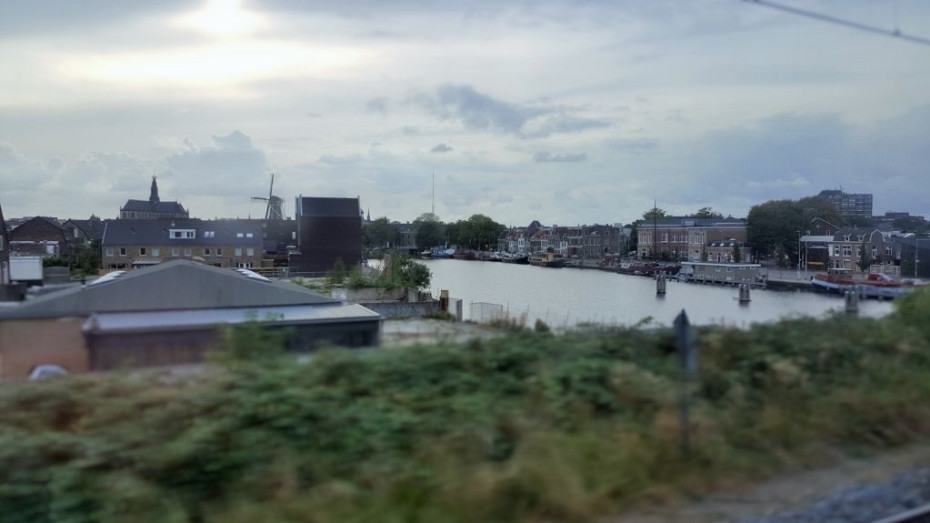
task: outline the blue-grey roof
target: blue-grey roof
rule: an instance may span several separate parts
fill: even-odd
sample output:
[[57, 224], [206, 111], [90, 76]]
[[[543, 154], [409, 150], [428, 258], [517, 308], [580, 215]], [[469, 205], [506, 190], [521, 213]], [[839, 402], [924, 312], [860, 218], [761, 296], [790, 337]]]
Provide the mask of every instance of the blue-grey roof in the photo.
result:
[[286, 325], [293, 324], [326, 323], [340, 323], [364, 321], [377, 321], [381, 319], [381, 315], [361, 305], [353, 304], [334, 303], [327, 304], [295, 306], [200, 310], [193, 313], [186, 311], [174, 311], [101, 313], [92, 315], [84, 325], [84, 330], [93, 333], [107, 333], [140, 331], [193, 329], [224, 324], [234, 325], [256, 320], [266, 324]]
[[27, 301], [17, 307], [0, 311], [0, 318], [85, 317], [95, 313], [157, 311], [197, 311], [207, 309], [271, 307], [298, 305], [331, 304], [340, 302], [289, 282], [250, 277], [235, 270], [218, 268], [186, 260], [173, 260], [153, 266], [107, 277], [101, 281], [52, 293]]
[[[253, 220], [208, 220], [186, 219], [162, 219], [158, 220], [107, 220], [102, 239], [102, 246], [157, 246], [161, 245], [196, 246], [252, 246], [261, 247], [263, 234], [261, 223]], [[168, 232], [172, 229], [192, 229], [196, 231], [194, 239], [171, 239]], [[206, 232], [212, 232], [213, 236], [206, 236]]]
[[138, 200], [130, 199], [121, 209], [121, 211], [144, 212], [182, 214], [187, 213], [179, 202], [173, 201], [154, 202], [147, 200]]

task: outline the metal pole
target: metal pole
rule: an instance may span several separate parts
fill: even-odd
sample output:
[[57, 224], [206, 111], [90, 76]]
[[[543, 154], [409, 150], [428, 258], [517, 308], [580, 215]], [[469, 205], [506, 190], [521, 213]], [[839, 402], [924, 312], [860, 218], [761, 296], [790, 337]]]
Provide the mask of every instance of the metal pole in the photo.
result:
[[801, 233], [802, 232], [798, 231], [799, 237], [799, 248], [797, 256], [798, 256], [797, 265], [797, 279], [800, 280], [801, 276], [800, 277], [801, 257]]
[[918, 264], [919, 238], [915, 235], [915, 244], [914, 267], [914, 277], [917, 278], [918, 276]]

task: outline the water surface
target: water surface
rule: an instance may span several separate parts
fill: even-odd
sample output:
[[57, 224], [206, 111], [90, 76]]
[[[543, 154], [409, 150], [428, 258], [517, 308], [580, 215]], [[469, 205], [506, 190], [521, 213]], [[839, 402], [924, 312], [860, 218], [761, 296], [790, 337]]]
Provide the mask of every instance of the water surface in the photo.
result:
[[[450, 291], [450, 297], [464, 299], [463, 319], [470, 319], [470, 304], [474, 302], [488, 302], [502, 305], [511, 316], [526, 315], [529, 326], [538, 318], [553, 326], [568, 326], [583, 322], [632, 325], [648, 317], [658, 324], [669, 325], [683, 308], [694, 324], [712, 323], [743, 326], [756, 322], [770, 322], [791, 315], [823, 316], [831, 311], [843, 309], [844, 303], [842, 297], [796, 291], [752, 290], [751, 303], [742, 306], [737, 300], [737, 288], [668, 281], [666, 297], [657, 297], [655, 281], [649, 278], [601, 271], [566, 268], [556, 269], [500, 263], [443, 259], [423, 261], [432, 272], [431, 292], [438, 297], [440, 288]], [[860, 315], [883, 316], [892, 310], [892, 303], [868, 300], [860, 303]]]

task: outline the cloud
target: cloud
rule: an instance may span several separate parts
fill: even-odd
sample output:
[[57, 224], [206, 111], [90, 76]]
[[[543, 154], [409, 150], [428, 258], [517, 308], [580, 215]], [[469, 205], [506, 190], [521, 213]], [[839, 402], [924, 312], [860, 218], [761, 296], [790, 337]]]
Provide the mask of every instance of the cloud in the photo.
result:
[[453, 149], [452, 147], [448, 146], [444, 143], [440, 143], [430, 149], [431, 154], [432, 153], [444, 153], [452, 151]]
[[26, 156], [20, 152], [12, 144], [5, 142], [0, 142], [0, 173], [2, 173], [4, 191], [26, 191], [39, 188], [42, 184], [52, 178], [53, 172], [49, 164]]
[[389, 102], [386, 97], [377, 97], [369, 100], [366, 104], [366, 109], [370, 112], [378, 113], [384, 115], [388, 114], [388, 106]]
[[409, 101], [422, 107], [439, 119], [459, 121], [466, 129], [473, 131], [485, 131], [512, 134], [522, 138], [539, 138], [559, 133], [571, 133], [607, 127], [611, 124], [605, 120], [575, 116], [571, 114], [574, 110], [570, 108], [550, 105], [532, 106], [501, 101], [479, 92], [469, 85], [443, 85], [436, 89], [434, 94], [419, 94], [411, 97]]
[[235, 131], [225, 136], [212, 136], [213, 146], [200, 147], [190, 141], [185, 141], [185, 149], [166, 158], [168, 173], [181, 182], [179, 185], [184, 187], [185, 192], [209, 195], [244, 195], [264, 187], [267, 176], [266, 158], [263, 151], [253, 146], [251, 138], [239, 131]]
[[401, 131], [402, 133], [408, 136], [416, 136], [421, 134], [421, 131], [419, 127], [406, 125], [408, 126], [402, 126]]
[[574, 162], [583, 162], [587, 160], [587, 154], [581, 153], [553, 154], [547, 151], [542, 151], [534, 154], [532, 158], [534, 162], [542, 163], [549, 162], [565, 162], [569, 163]]
[[644, 139], [624, 139], [608, 141], [606, 145], [613, 150], [634, 154], [638, 154], [656, 150], [659, 146], [659, 141], [655, 139], [642, 138]]

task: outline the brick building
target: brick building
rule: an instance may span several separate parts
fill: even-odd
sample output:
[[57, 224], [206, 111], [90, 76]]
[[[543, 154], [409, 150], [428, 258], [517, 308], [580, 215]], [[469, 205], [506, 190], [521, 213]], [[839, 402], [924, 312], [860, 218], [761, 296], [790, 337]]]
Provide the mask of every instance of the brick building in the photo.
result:
[[157, 179], [153, 175], [150, 191], [150, 196], [148, 200], [138, 200], [130, 199], [124, 206], [120, 208], [119, 219], [143, 220], [172, 219], [184, 219], [189, 218], [189, 214], [178, 201], [161, 201], [158, 192]]
[[165, 261], [179, 259], [191, 259], [219, 267], [257, 268], [262, 266], [263, 252], [263, 232], [260, 221], [244, 220], [210, 220], [179, 219], [175, 220], [107, 220], [101, 243], [101, 266], [105, 269], [129, 269], [158, 264]]
[[727, 218], [664, 217], [654, 221], [644, 220], [638, 222], [638, 256], [642, 259], [649, 259], [663, 257], [680, 260], [701, 261], [706, 254], [710, 244], [732, 241], [743, 243], [747, 242], [747, 228], [745, 219]]

